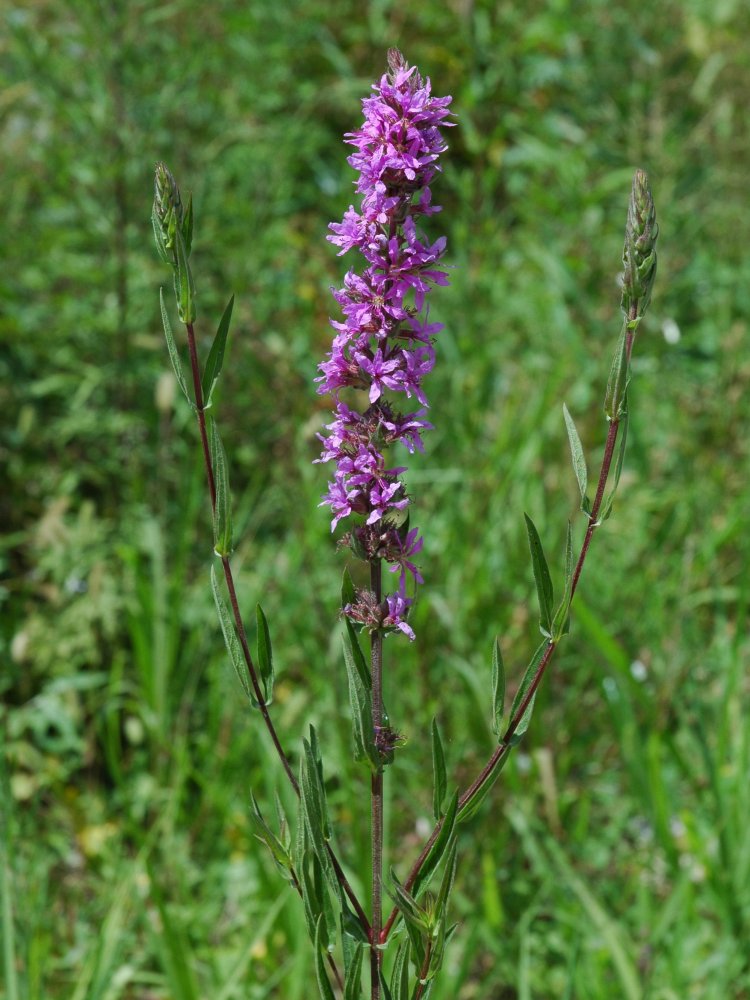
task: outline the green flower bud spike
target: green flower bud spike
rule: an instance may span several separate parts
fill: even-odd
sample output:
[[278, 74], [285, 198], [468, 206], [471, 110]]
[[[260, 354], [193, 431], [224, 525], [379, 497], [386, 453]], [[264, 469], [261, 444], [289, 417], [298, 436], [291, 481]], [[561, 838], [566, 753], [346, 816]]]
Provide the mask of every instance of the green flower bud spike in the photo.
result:
[[622, 295], [621, 306], [628, 328], [635, 331], [649, 304], [656, 272], [657, 261], [655, 246], [658, 233], [654, 205], [646, 173], [638, 169], [634, 176], [628, 212], [623, 253]]
[[195, 304], [195, 291], [192, 274], [188, 261], [191, 249], [193, 228], [192, 199], [188, 200], [187, 210], [183, 209], [179, 188], [172, 174], [163, 162], [158, 162], [155, 169], [155, 192], [152, 213], [152, 221], [157, 250], [163, 262], [172, 265], [173, 271], [175, 292], [180, 320], [187, 324], [193, 323], [196, 315]]
[[176, 266], [177, 262], [176, 256], [175, 239], [177, 229], [182, 230], [184, 215], [179, 188], [172, 174], [163, 162], [158, 162], [155, 169], [154, 199], [152, 213], [152, 221], [158, 254], [164, 262]]
[[649, 304], [656, 273], [657, 259], [655, 247], [658, 234], [653, 200], [645, 171], [636, 170], [633, 181], [627, 216], [623, 254], [622, 290], [621, 307], [624, 317], [624, 325], [611, 367], [605, 402], [605, 413], [609, 421], [619, 421], [626, 414], [630, 361], [635, 334]]

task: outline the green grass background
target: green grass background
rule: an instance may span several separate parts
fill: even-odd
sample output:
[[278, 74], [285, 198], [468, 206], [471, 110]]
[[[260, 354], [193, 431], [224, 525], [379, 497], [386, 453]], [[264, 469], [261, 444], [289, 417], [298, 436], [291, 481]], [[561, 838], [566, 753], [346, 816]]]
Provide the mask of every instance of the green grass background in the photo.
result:
[[195, 199], [199, 340], [204, 351], [229, 293], [238, 293], [229, 361], [217, 405], [231, 464], [239, 542], [234, 560], [245, 610], [261, 599], [270, 622], [280, 677], [273, 712], [295, 760], [308, 723], [316, 724], [327, 760], [328, 794], [348, 872], [366, 899], [367, 777], [350, 762], [348, 707], [336, 612], [344, 555], [335, 551], [319, 501], [326, 473], [312, 463], [327, 405], [311, 382], [329, 339], [330, 288], [345, 270], [324, 235], [354, 197], [342, 134], [360, 122], [359, 104], [395, 43], [454, 101], [457, 121], [434, 193], [445, 212], [429, 221], [432, 236], [448, 232], [452, 287], [434, 292], [431, 318], [445, 322], [429, 391], [435, 430], [408, 475], [426, 541], [415, 643], [387, 640], [387, 698], [393, 724], [409, 737], [388, 780], [389, 861], [403, 873], [419, 848], [431, 809], [429, 719], [439, 716], [454, 779], [464, 787], [489, 755], [490, 642], [499, 632], [513, 686], [537, 641], [523, 511], [536, 519], [559, 583], [566, 521], [577, 509], [561, 407], [567, 401], [595, 468], [605, 436], [602, 396], [619, 325], [617, 274], [632, 169], [649, 171], [662, 232], [655, 299], [635, 348], [628, 457], [613, 518], [597, 536], [574, 607], [572, 632], [543, 688], [530, 731], [480, 814], [462, 829], [454, 913], [461, 924], [433, 1000], [748, 998], [750, 994], [750, 730], [748, 726], [748, 425], [750, 421], [748, 123], [750, 11], [741, 0], [430, 2], [375, 0], [189, 2], [6, 0], [0, 37], [3, 238], [0, 242], [1, 801], [2, 994], [10, 1000], [306, 999], [314, 994], [311, 957], [298, 903], [248, 830], [249, 790], [270, 808], [275, 790], [293, 807], [256, 715], [247, 714], [226, 659], [208, 587], [210, 523], [193, 419], [174, 385], [160, 328], [157, 287], [169, 281], [153, 250], [149, 219], [153, 164], [163, 157]]

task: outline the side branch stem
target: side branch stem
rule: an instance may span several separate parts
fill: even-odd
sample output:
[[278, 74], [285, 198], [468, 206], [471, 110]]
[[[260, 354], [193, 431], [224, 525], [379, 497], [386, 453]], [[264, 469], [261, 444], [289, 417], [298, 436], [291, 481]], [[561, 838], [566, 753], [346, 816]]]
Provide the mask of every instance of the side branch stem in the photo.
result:
[[[459, 811], [477, 796], [492, 775], [502, 759], [511, 748], [511, 740], [540, 683], [557, 647], [557, 643], [550, 640], [541, 659], [529, 688], [514, 714], [499, 744], [477, 777], [459, 797]], [[599, 525], [598, 519], [613, 458], [620, 422], [618, 418], [610, 422], [595, 495], [586, 532], [573, 574], [571, 588], [571, 600], [576, 590], [594, 532]], [[439, 835], [442, 825], [442, 819], [436, 825], [420, 854], [414, 863], [403, 886], [408, 890], [412, 887], [431, 848]], [[394, 907], [386, 922], [381, 935], [382, 941], [386, 940], [398, 916], [398, 910]], [[632, 352], [634, 331], [629, 331], [626, 348], [628, 365]], [[631, 311], [631, 320], [636, 315], [635, 306]]]
[[[222, 556], [221, 561], [235, 624], [251, 684], [266, 727], [288, 779], [296, 795], [300, 795], [299, 784], [286, 754], [283, 749], [263, 696], [256, 668], [251, 654], [239, 605], [230, 561], [227, 556]], [[194, 328], [191, 322], [186, 327], [196, 409], [208, 485], [213, 512], [216, 506], [216, 488], [210, 454], [201, 381]], [[327, 844], [327, 850], [339, 883], [350, 900], [365, 933], [370, 933], [370, 923], [340, 864], [331, 847]]]

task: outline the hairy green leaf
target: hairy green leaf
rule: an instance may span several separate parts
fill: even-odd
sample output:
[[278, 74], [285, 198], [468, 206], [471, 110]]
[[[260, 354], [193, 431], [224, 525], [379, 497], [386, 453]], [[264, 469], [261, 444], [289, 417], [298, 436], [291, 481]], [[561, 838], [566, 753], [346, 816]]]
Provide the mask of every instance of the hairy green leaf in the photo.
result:
[[543, 635], [549, 635], [551, 631], [553, 603], [553, 588], [551, 578], [539, 535], [535, 526], [529, 516], [525, 514], [525, 519], [540, 610], [540, 628]]
[[356, 600], [356, 592], [348, 567], [345, 567], [342, 578], [341, 597], [342, 607], [352, 603]]
[[342, 931], [346, 936], [351, 938], [359, 944], [369, 944], [369, 938], [358, 917], [351, 909], [344, 897], [341, 917], [342, 927]]
[[331, 986], [325, 967], [324, 954], [327, 954], [327, 944], [324, 937], [323, 917], [321, 915], [318, 919], [316, 928], [315, 939], [316, 971], [316, 975], [319, 989], [322, 1000], [335, 1000], [335, 995]]
[[391, 975], [390, 987], [393, 1000], [410, 1000], [409, 983], [409, 957], [410, 945], [408, 939], [399, 944]]
[[426, 887], [450, 844], [456, 822], [458, 807], [458, 791], [456, 788], [447, 807], [440, 831], [435, 841], [429, 851], [412, 886], [413, 897], [417, 898]]
[[566, 536], [566, 552], [565, 585], [563, 597], [555, 613], [552, 625], [552, 640], [557, 643], [569, 630], [570, 607], [572, 600], [572, 587], [574, 567], [572, 539], [572, 526], [568, 521]]
[[438, 919], [444, 919], [450, 899], [450, 895], [454, 884], [457, 866], [457, 838], [454, 836], [450, 845], [444, 870], [443, 876], [436, 900], [435, 909], [435, 914]]
[[254, 796], [251, 792], [251, 802], [250, 821], [253, 832], [256, 838], [266, 845], [270, 852], [277, 867], [283, 876], [289, 881], [293, 881], [293, 866], [291, 857], [288, 850], [268, 825], [263, 816]]
[[[539, 666], [550, 643], [547, 639], [539, 645], [525, 671], [520, 685], [513, 702], [510, 715], [512, 720], [515, 716], [533, 683]], [[528, 728], [533, 711], [536, 695], [536, 691], [528, 704], [510, 740], [513, 745], [518, 744]]]
[[303, 740], [303, 755], [300, 771], [300, 789], [301, 811], [309, 841], [318, 859], [323, 873], [336, 899], [341, 900], [341, 889], [327, 847], [332, 835], [329, 819], [323, 777], [322, 763], [315, 728], [310, 725], [310, 740]]
[[224, 356], [234, 303], [234, 294], [230, 299], [223, 313], [207, 358], [202, 380], [203, 402], [206, 409], [211, 405], [211, 398], [223, 366]]
[[563, 403], [563, 411], [570, 447], [573, 466], [581, 497], [581, 509], [587, 512], [590, 506], [587, 491], [588, 480], [586, 463], [582, 444], [572, 417], [569, 412], [567, 406]]
[[604, 501], [599, 517], [599, 521], [603, 522], [607, 520], [611, 514], [612, 509], [622, 470], [626, 446], [628, 426], [628, 415], [626, 411], [621, 420], [619, 430], [620, 436], [617, 457], [614, 471], [613, 484], [610, 492]]
[[630, 377], [627, 353], [627, 329], [623, 327], [612, 361], [607, 387], [605, 401], [605, 414], [609, 422], [613, 422], [620, 419], [626, 411], [627, 401], [627, 389]]
[[372, 705], [370, 692], [364, 685], [357, 662], [355, 651], [357, 647], [351, 644], [350, 636], [344, 637], [344, 654], [347, 673], [352, 720], [355, 761], [365, 761], [374, 773], [382, 765], [374, 743], [374, 733], [372, 719]]
[[250, 700], [254, 707], [258, 707], [250, 681], [247, 667], [231, 614], [220, 592], [219, 586], [214, 567], [211, 566], [211, 586], [220, 624], [226, 647], [236, 674], [246, 695]]
[[193, 406], [193, 402], [190, 396], [184, 375], [181, 361], [174, 337], [167, 311], [162, 290], [160, 287], [160, 303], [162, 322], [169, 355], [173, 370], [180, 388], [190, 404]]
[[345, 619], [345, 626], [353, 658], [353, 662], [359, 676], [360, 680], [366, 691], [370, 692], [372, 684], [371, 675], [367, 662], [359, 641], [356, 630], [349, 619]]
[[351, 960], [346, 970], [344, 1000], [361, 1000], [362, 996], [362, 986], [361, 977], [362, 963], [364, 951], [362, 947], [358, 947], [354, 952]]
[[317, 745], [317, 737], [314, 727], [310, 725], [310, 741], [303, 739], [303, 748], [304, 752], [302, 764], [300, 789], [305, 809], [305, 816], [312, 845], [318, 855], [325, 854], [325, 844], [330, 840], [331, 832], [328, 818], [325, 792], [322, 777], [322, 768]]
[[391, 885], [388, 892], [392, 897], [397, 908], [403, 916], [406, 925], [415, 927], [420, 934], [429, 931], [430, 922], [428, 914], [417, 902], [414, 894], [410, 893], [401, 883], [391, 868]]
[[232, 550], [232, 517], [227, 458], [215, 420], [208, 416], [209, 440], [216, 495], [216, 501], [214, 511], [214, 546], [216, 554], [220, 556], [228, 556]]

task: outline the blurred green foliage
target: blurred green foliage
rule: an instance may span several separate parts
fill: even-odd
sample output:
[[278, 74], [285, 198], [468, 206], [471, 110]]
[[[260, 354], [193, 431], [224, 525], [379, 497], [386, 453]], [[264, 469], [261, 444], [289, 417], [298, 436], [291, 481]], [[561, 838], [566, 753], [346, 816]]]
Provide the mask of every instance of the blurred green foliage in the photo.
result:
[[311, 383], [329, 338], [330, 287], [344, 273], [324, 234], [353, 198], [341, 135], [359, 121], [359, 100], [384, 68], [386, 47], [396, 43], [454, 102], [458, 121], [434, 196], [444, 207], [429, 231], [448, 232], [453, 286], [434, 295], [433, 317], [446, 323], [430, 393], [435, 431], [409, 474], [426, 543], [415, 645], [387, 642], [391, 721], [409, 737], [389, 784], [390, 861], [403, 868], [417, 853], [431, 811], [429, 718], [438, 714], [453, 780], [469, 781], [490, 752], [490, 641], [498, 631], [513, 682], [534, 645], [533, 592], [522, 514], [531, 513], [557, 561], [577, 498], [560, 407], [567, 401], [589, 453], [601, 448], [603, 386], [619, 326], [617, 272], [632, 168], [649, 171], [662, 233], [655, 299], [636, 346], [629, 450], [614, 518], [598, 536], [573, 612], [573, 633], [543, 691], [523, 748], [461, 840], [457, 916], [462, 923], [434, 998], [739, 998], [749, 995], [750, 892], [747, 577], [750, 269], [747, 194], [750, 11], [740, 0], [669, 0], [665, 3], [455, 0], [442, 6], [402, 0], [150, 4], [142, 0], [7, 0], [0, 49], [4, 238], [0, 247], [0, 364], [2, 756], [0, 858], [5, 996], [17, 998], [307, 998], [313, 964], [298, 906], [250, 835], [249, 789], [266, 802], [287, 791], [255, 717], [248, 718], [226, 661], [209, 594], [210, 523], [191, 414], [175, 387], [161, 336], [157, 289], [166, 279], [154, 252], [149, 221], [153, 162], [164, 158], [195, 199], [198, 327], [204, 349], [231, 291], [237, 292], [230, 359], [217, 403], [232, 470], [239, 546], [235, 556], [245, 608], [262, 598], [278, 659], [276, 720], [295, 758], [309, 721], [321, 735], [343, 856], [365, 896], [368, 799], [362, 774], [350, 764], [344, 671], [335, 616], [343, 556], [335, 552], [319, 502], [326, 474], [311, 463], [326, 408]]

